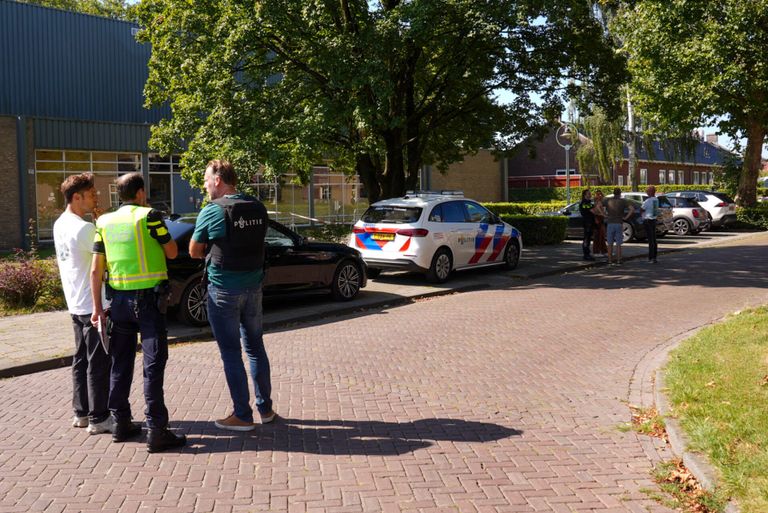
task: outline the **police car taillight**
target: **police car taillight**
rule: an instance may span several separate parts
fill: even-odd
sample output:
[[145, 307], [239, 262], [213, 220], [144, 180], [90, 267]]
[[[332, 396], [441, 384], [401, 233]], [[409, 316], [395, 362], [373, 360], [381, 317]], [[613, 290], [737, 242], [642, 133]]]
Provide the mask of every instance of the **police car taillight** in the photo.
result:
[[365, 233], [365, 229], [361, 227], [353, 227], [353, 233], [356, 234], [360, 234]]
[[411, 237], [425, 237], [429, 233], [427, 229], [420, 228], [418, 229], [401, 229], [396, 232], [399, 235]]

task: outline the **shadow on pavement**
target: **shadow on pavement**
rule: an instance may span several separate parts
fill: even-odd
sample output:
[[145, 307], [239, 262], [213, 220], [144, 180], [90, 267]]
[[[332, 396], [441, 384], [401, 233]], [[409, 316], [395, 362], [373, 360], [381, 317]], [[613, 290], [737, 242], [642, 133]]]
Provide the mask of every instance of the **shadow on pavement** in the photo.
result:
[[505, 288], [512, 290], [523, 288], [533, 288], [546, 287], [568, 289], [596, 289], [600, 290], [621, 289], [641, 289], [662, 286], [686, 286], [697, 285], [710, 288], [755, 287], [768, 289], [768, 275], [762, 268], [765, 257], [766, 247], [757, 245], [739, 246], [737, 253], [733, 247], [713, 247], [698, 249], [692, 248], [684, 253], [660, 254], [658, 264], [649, 264], [644, 256], [626, 261], [621, 266], [608, 266], [604, 264], [593, 267], [586, 271], [568, 275], [569, 279], [557, 278], [540, 280]]
[[212, 422], [188, 421], [173, 422], [173, 427], [187, 434], [188, 443], [184, 450], [205, 453], [253, 451], [293, 452], [333, 455], [355, 455], [378, 456], [400, 455], [433, 445], [433, 441], [465, 442], [484, 443], [521, 435], [522, 431], [487, 422], [439, 418], [400, 422], [329, 420], [307, 420], [288, 418], [278, 418], [273, 424], [257, 426], [257, 430], [242, 433], [228, 432], [216, 428]]

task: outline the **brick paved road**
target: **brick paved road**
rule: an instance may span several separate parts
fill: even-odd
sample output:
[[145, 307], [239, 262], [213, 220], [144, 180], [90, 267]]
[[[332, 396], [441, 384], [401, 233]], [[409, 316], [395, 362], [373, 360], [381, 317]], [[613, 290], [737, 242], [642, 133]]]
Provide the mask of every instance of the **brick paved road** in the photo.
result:
[[[666, 256], [657, 267], [634, 261], [620, 268], [598, 268], [510, 288], [452, 295], [366, 315], [268, 334], [267, 341], [273, 367], [276, 408], [285, 418], [248, 434], [228, 434], [214, 429], [211, 420], [228, 413], [229, 401], [214, 343], [204, 343], [172, 348], [166, 388], [173, 424], [188, 434], [191, 445], [179, 453], [147, 454], [141, 443], [111, 444], [109, 436], [91, 436], [69, 427], [69, 372], [65, 369], [0, 381], [0, 511], [238, 511], [342, 512], [669, 511], [647, 499], [641, 489], [654, 487], [647, 474], [654, 459], [668, 456], [664, 448], [615, 427], [629, 418], [626, 400], [647, 397], [647, 370], [670, 339], [741, 308], [768, 302], [768, 278], [763, 270], [768, 234], [737, 244]], [[141, 418], [140, 386], [134, 386], [134, 412]]]

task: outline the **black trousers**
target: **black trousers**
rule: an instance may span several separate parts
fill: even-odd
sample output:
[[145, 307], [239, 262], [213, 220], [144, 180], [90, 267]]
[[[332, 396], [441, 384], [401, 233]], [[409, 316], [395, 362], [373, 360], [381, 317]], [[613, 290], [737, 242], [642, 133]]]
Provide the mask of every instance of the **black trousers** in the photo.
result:
[[110, 369], [111, 365], [109, 356], [104, 349], [97, 330], [91, 323], [90, 314], [82, 315], [71, 314], [75, 338], [75, 351], [72, 364], [73, 392], [73, 409], [76, 416], [89, 418], [90, 423], [98, 423], [104, 421], [109, 416], [108, 403]]
[[595, 227], [593, 223], [585, 223], [583, 227], [583, 243], [582, 241], [583, 256], [587, 257], [591, 256], [590, 247], [592, 240], [593, 236], [593, 232]]
[[114, 291], [111, 307], [111, 316], [113, 323], [111, 341], [112, 369], [110, 385], [109, 408], [117, 421], [129, 421], [132, 415], [129, 400], [137, 348], [137, 333], [140, 333], [142, 345], [145, 407], [146, 424], [149, 429], [162, 429], [168, 426], [168, 413], [164, 400], [164, 375], [168, 354], [167, 332], [165, 315], [158, 310], [156, 295], [151, 288], [135, 291]]
[[657, 258], [657, 248], [656, 225], [656, 219], [644, 220], [644, 225], [649, 248], [648, 257], [649, 261], [655, 261]]

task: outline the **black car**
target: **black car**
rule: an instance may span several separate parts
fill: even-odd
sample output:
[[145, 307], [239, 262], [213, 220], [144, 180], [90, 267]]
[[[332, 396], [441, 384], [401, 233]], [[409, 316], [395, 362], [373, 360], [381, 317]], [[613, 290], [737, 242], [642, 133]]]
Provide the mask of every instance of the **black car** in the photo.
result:
[[[634, 208], [634, 212], [631, 219], [622, 223], [623, 227], [623, 242], [628, 242], [632, 240], [640, 241], [646, 239], [645, 230], [641, 215], [641, 203], [630, 199], [626, 199], [627, 203], [631, 204]], [[568, 217], [568, 221], [566, 237], [579, 238], [583, 237], [583, 224], [578, 202], [569, 205], [557, 211], [547, 213], [541, 215], [563, 215]]]
[[[334, 243], [310, 241], [274, 220], [270, 220], [265, 240], [267, 245], [266, 272], [263, 287], [264, 295], [314, 289], [329, 289], [333, 298], [342, 301], [352, 300], [366, 284], [366, 267], [358, 251], [345, 245]], [[191, 258], [188, 253], [189, 241], [194, 229], [195, 217], [189, 216], [166, 220], [169, 231], [177, 244], [179, 252], [177, 258], [168, 261], [168, 270], [171, 292], [169, 307], [178, 307], [178, 317], [183, 322], [198, 326], [207, 325], [207, 311], [201, 281], [203, 270], [203, 260]]]

